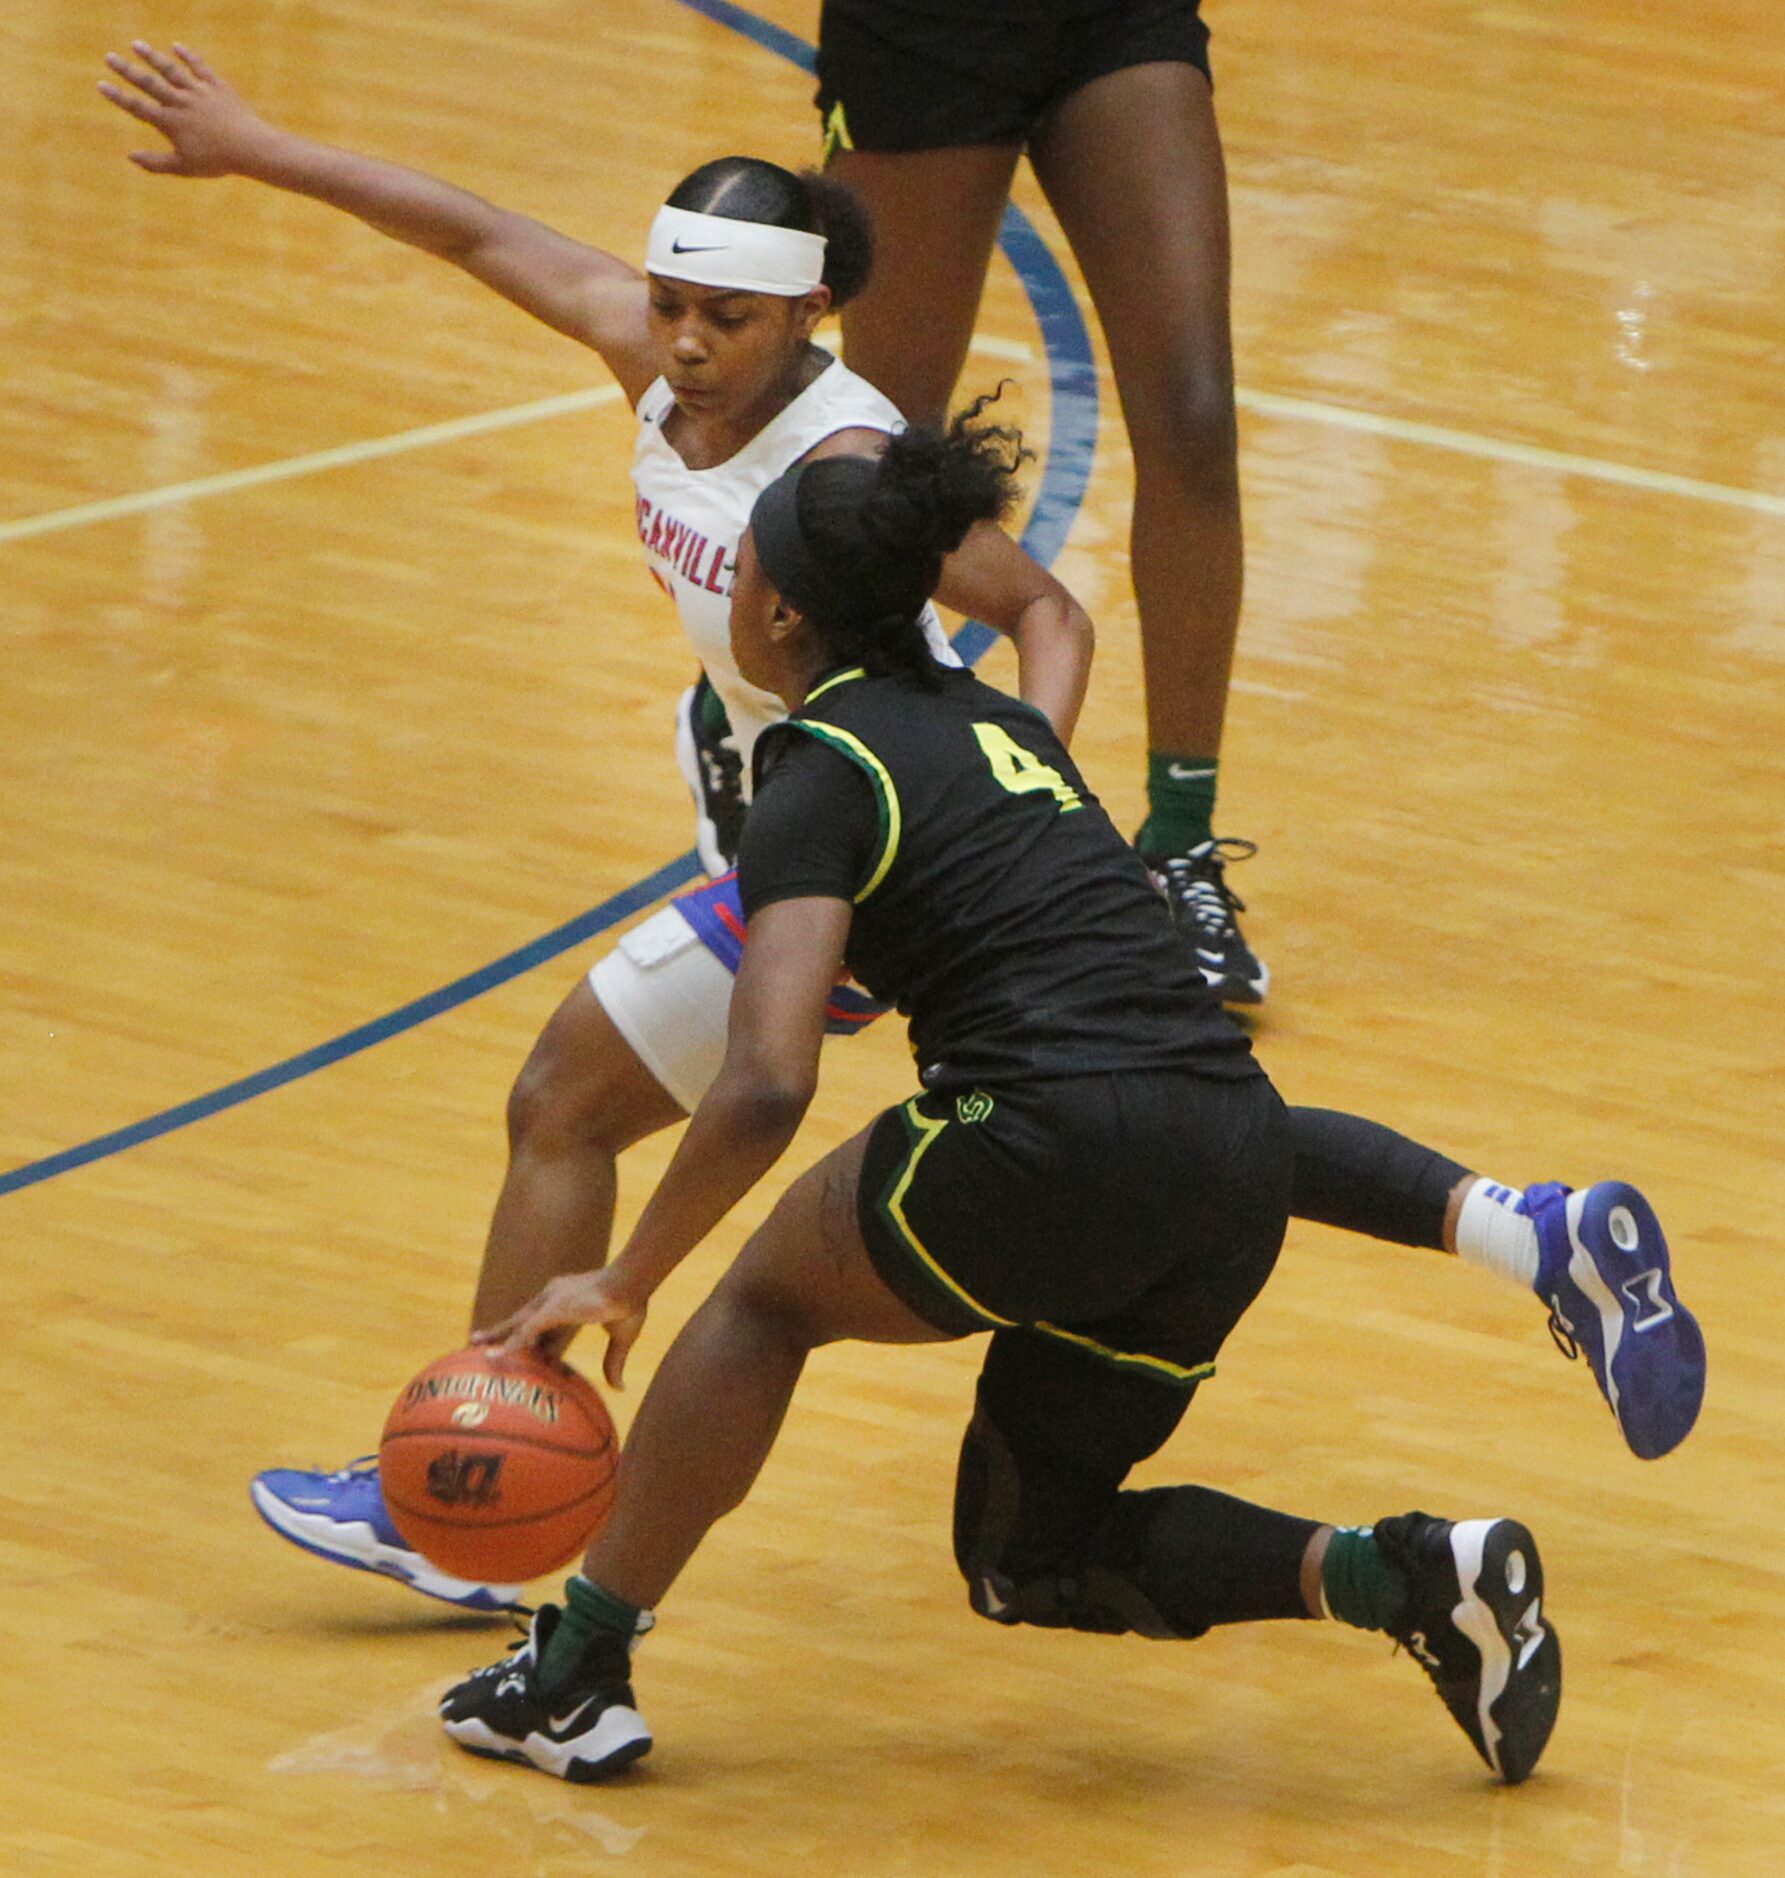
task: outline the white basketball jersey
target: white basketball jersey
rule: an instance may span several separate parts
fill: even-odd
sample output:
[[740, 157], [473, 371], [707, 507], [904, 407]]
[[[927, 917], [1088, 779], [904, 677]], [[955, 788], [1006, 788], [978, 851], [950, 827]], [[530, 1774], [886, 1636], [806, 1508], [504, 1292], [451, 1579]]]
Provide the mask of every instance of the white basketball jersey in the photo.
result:
[[[752, 748], [761, 731], [787, 714], [781, 699], [746, 683], [735, 668], [729, 638], [729, 601], [739, 543], [760, 492], [825, 439], [844, 429], [867, 428], [895, 434], [905, 426], [895, 406], [865, 380], [834, 360], [780, 413], [734, 456], [709, 470], [691, 470], [662, 435], [662, 424], [674, 407], [673, 393], [659, 376], [638, 404], [639, 431], [633, 467], [639, 535], [652, 573], [675, 602], [689, 640], [724, 703], [743, 758], [745, 789], [750, 789]], [[924, 626], [933, 653], [946, 664], [958, 664], [933, 607], [925, 607]]]

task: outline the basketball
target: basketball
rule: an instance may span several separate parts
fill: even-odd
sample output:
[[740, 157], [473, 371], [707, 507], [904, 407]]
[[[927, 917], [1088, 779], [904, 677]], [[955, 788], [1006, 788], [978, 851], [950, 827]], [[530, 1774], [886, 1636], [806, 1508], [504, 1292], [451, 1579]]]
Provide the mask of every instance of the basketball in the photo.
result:
[[513, 1355], [496, 1348], [468, 1347], [433, 1362], [406, 1385], [390, 1411], [380, 1440], [380, 1471], [385, 1506], [403, 1538], [441, 1570], [468, 1580], [506, 1584], [523, 1582], [562, 1566], [578, 1555], [605, 1519], [613, 1498], [619, 1441], [601, 1395], [576, 1370], [532, 1353]]

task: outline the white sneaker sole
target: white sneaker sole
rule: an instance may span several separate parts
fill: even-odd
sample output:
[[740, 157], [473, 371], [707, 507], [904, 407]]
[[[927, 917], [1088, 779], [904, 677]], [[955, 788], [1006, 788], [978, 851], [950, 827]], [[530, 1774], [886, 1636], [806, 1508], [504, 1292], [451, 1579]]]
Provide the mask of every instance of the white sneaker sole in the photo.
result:
[[562, 1779], [580, 1783], [600, 1779], [642, 1758], [653, 1746], [653, 1737], [639, 1712], [618, 1704], [604, 1710], [592, 1729], [563, 1741], [554, 1741], [534, 1731], [521, 1741], [499, 1735], [479, 1718], [442, 1722], [446, 1733], [459, 1745], [481, 1755], [526, 1764]]
[[375, 1572], [401, 1581], [425, 1595], [462, 1606], [482, 1594], [491, 1609], [518, 1603], [523, 1587], [461, 1580], [436, 1569], [419, 1553], [382, 1542], [368, 1522], [341, 1522], [321, 1513], [306, 1514], [284, 1503], [258, 1480], [251, 1482], [251, 1499], [263, 1519], [280, 1534], [308, 1552], [349, 1567]]
[[[1498, 1528], [1508, 1528], [1508, 1538], [1523, 1530], [1513, 1520], [1491, 1519], [1456, 1522], [1449, 1539], [1461, 1593], [1451, 1615], [1458, 1629], [1478, 1650], [1481, 1666], [1477, 1702], [1477, 1721], [1484, 1752], [1496, 1776], [1509, 1778], [1502, 1751], [1503, 1734], [1492, 1713], [1515, 1674], [1526, 1669], [1550, 1633], [1542, 1615], [1541, 1580], [1533, 1542], [1528, 1556], [1517, 1542], [1489, 1568], [1485, 1559], [1488, 1542]], [[1510, 1616], [1532, 1579], [1539, 1587], [1511, 1624], [1509, 1638], [1490, 1600], [1498, 1599]], [[1491, 1578], [1497, 1574], [1501, 1582], [1484, 1585], [1484, 1572]]]

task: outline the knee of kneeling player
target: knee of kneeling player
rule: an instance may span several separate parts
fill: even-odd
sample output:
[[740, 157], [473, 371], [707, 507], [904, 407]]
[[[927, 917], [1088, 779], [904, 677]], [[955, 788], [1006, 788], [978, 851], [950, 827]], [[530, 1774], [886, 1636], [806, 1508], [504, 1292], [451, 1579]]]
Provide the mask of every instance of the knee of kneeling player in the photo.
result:
[[1161, 1612], [1159, 1595], [1145, 1583], [1146, 1573], [1125, 1568], [1118, 1555], [1119, 1496], [1113, 1485], [1054, 1477], [1026, 1478], [1008, 1443], [982, 1407], [976, 1413], [962, 1447], [953, 1517], [955, 1551], [974, 1612], [992, 1621], [1109, 1634], [1133, 1633], [1160, 1638], [1189, 1638], [1209, 1628], [1193, 1612]]

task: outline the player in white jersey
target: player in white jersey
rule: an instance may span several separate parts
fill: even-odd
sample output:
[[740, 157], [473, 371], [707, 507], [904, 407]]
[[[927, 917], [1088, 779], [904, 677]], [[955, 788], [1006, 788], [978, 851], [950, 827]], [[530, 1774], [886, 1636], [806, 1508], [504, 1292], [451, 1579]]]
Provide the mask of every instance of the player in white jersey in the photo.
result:
[[[651, 227], [645, 270], [421, 173], [307, 140], [267, 123], [190, 48], [164, 53], [138, 40], [135, 61], [111, 54], [107, 99], [165, 135], [169, 147], [132, 155], [140, 169], [181, 177], [244, 177], [317, 199], [454, 264], [602, 357], [640, 417], [634, 466], [641, 542], [729, 714], [744, 760], [757, 733], [785, 709], [739, 677], [730, 648], [726, 613], [737, 544], [759, 493], [799, 460], [876, 452], [903, 423], [891, 402], [811, 340], [819, 321], [865, 283], [872, 258], [867, 217], [841, 185], [751, 158], [727, 157], [699, 167], [673, 191]], [[677, 900], [620, 943], [562, 1002], [531, 1053], [508, 1102], [510, 1161], [491, 1223], [471, 1320], [474, 1328], [504, 1319], [558, 1273], [602, 1264], [611, 1231], [621, 1150], [691, 1112], [720, 1064], [743, 923], [730, 877]], [[1092, 624], [1063, 586], [996, 526], [984, 524], [949, 558], [937, 599], [1012, 636], [1023, 696], [1069, 735], [1085, 691]], [[319, 1509], [279, 1479], [256, 1481], [256, 1506], [288, 1539], [476, 1605], [485, 1591], [444, 1580], [400, 1544], [384, 1513], [374, 1474], [346, 1475]], [[877, 1010], [862, 994], [838, 987], [832, 1028], [857, 1029]], [[344, 1525], [366, 1533], [358, 1559], [333, 1545]], [[933, 609], [926, 622], [932, 645], [952, 659]]]

